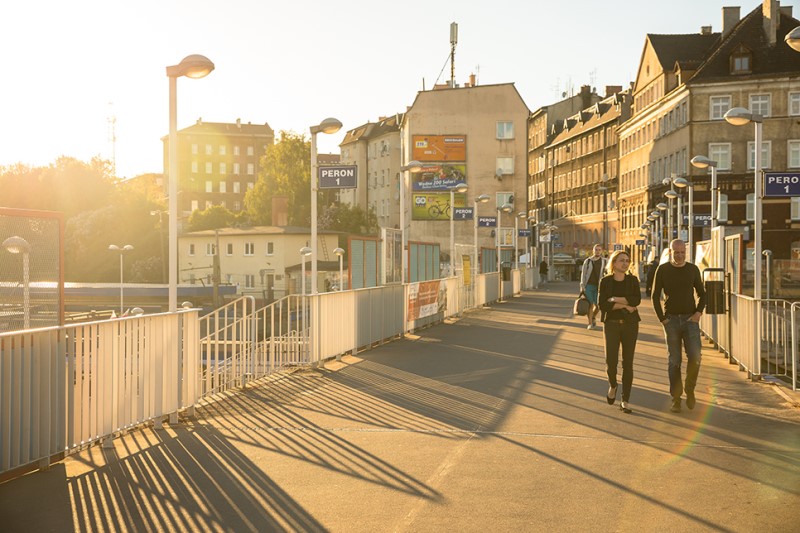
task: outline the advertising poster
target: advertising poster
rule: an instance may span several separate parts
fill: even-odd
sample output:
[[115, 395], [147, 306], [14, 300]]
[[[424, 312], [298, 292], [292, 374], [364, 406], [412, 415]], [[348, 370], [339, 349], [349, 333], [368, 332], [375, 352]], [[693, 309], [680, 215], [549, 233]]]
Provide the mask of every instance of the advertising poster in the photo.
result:
[[466, 182], [466, 164], [447, 164], [443, 163], [434, 165], [424, 165], [421, 171], [412, 175], [412, 187], [413, 191], [447, 191], [460, 182]]
[[[450, 196], [450, 192], [434, 192], [430, 193], [412, 193], [412, 220], [450, 220], [451, 215]], [[456, 193], [454, 196], [455, 207], [466, 207], [466, 193]]]
[[462, 255], [462, 268], [463, 282], [465, 286], [469, 286], [472, 284], [471, 269], [471, 255]]
[[446, 286], [444, 280], [436, 280], [409, 284], [408, 322], [434, 315], [439, 312], [443, 312], [446, 307]]
[[412, 135], [412, 159], [423, 162], [428, 161], [433, 161], [442, 162], [451, 161], [462, 162], [466, 161], [466, 136], [462, 135]]

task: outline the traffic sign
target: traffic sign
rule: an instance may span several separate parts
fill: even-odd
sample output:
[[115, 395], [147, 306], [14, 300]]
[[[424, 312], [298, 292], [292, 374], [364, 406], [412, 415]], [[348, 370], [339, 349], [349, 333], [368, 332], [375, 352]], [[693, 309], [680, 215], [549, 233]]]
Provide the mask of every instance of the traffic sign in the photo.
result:
[[469, 207], [457, 207], [453, 209], [453, 220], [473, 220], [473, 208]]
[[319, 189], [328, 189], [357, 188], [357, 165], [347, 165], [345, 166], [322, 166], [318, 167]]
[[764, 197], [800, 197], [800, 173], [772, 172], [765, 173], [764, 184]]
[[531, 230], [527, 229], [519, 229], [518, 233], [518, 237], [530, 237], [531, 233]]

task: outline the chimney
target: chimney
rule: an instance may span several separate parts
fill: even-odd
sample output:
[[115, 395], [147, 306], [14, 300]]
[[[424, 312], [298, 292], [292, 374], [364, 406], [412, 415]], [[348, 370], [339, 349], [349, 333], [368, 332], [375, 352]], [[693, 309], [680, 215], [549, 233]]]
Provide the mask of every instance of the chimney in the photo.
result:
[[617, 93], [622, 92], [622, 86], [619, 86], [615, 85], [613, 86], [606, 86], [605, 89], [605, 98], [609, 97]]
[[199, 117], [196, 122], [197, 125], [202, 125], [202, 117]]
[[701, 26], [701, 32], [700, 30], [701, 35], [710, 35], [712, 32], [712, 26]]
[[774, 46], [777, 41], [777, 32], [780, 21], [780, 13], [778, 0], [763, 0], [762, 8], [763, 26], [767, 41], [770, 46]]
[[[473, 73], [471, 73], [469, 77], [469, 84], [471, 87], [475, 87], [476, 85], [476, 75]], [[790, 10], [792, 9], [790, 8], [789, 8]]]
[[740, 6], [731, 6], [729, 7], [722, 7], [723, 16], [722, 25], [722, 38], [726, 37], [732, 30], [740, 20]]
[[288, 197], [276, 195], [272, 199], [272, 226], [288, 226]]
[[241, 130], [241, 120], [242, 119], [238, 118], [236, 120], [236, 125], [239, 130]]
[[780, 12], [782, 17], [793, 18], [793, 10], [792, 6], [780, 6]]
[[592, 91], [590, 85], [582, 85], [580, 89], [580, 102], [581, 109], [586, 109], [592, 105]]

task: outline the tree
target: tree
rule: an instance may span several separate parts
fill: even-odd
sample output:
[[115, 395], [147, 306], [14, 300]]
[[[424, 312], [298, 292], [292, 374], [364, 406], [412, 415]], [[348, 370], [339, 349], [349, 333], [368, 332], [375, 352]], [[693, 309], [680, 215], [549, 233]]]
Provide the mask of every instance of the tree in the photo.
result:
[[192, 212], [188, 220], [188, 231], [199, 231], [233, 226], [236, 219], [236, 215], [222, 205], [215, 205], [203, 210], [196, 210]]
[[245, 206], [251, 222], [257, 225], [272, 225], [272, 198], [277, 195], [286, 196], [288, 200], [288, 225], [310, 226], [310, 142], [304, 135], [282, 130], [278, 142], [268, 147], [262, 161], [258, 179], [253, 189], [247, 192], [245, 199]]
[[372, 210], [365, 212], [360, 206], [351, 206], [343, 204], [335, 205], [336, 204], [325, 207], [318, 221], [321, 229], [333, 230], [356, 234], [365, 235], [376, 233], [379, 227], [376, 215]]

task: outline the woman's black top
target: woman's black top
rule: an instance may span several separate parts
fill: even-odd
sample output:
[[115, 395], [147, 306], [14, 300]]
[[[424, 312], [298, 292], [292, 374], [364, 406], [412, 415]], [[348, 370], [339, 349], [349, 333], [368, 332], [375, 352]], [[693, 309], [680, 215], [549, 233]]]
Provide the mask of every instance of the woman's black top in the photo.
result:
[[641, 320], [638, 311], [631, 313], [624, 309], [613, 309], [616, 303], [607, 301], [611, 297], [625, 297], [629, 306], [638, 307], [641, 302], [641, 291], [639, 281], [637, 277], [627, 273], [625, 277], [622, 281], [615, 280], [613, 274], [609, 274], [602, 278], [600, 282], [598, 296], [598, 302], [601, 312], [601, 321], [604, 322], [608, 320], [618, 320], [633, 321], [637, 322]]

